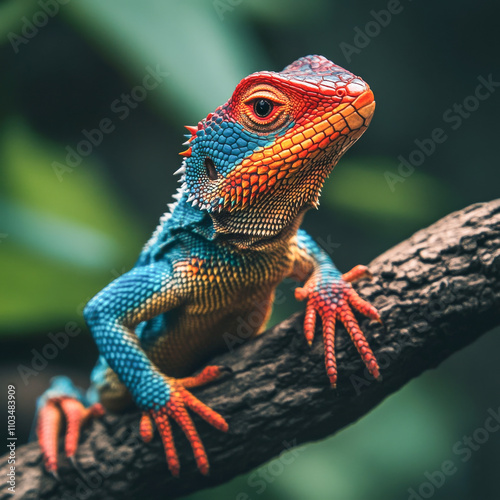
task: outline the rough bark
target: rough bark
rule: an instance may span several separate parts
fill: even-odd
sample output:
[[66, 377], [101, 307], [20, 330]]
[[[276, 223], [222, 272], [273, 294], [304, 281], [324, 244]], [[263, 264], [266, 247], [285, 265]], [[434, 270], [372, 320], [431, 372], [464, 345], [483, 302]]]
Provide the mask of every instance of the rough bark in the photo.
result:
[[[339, 326], [336, 345], [339, 373], [338, 389], [334, 391], [329, 387], [324, 368], [320, 326], [312, 349], [308, 348], [302, 333], [303, 313], [296, 314], [263, 335], [210, 361], [231, 367], [234, 374], [197, 391], [196, 395], [227, 418], [231, 428], [227, 434], [216, 431], [198, 418], [194, 419], [209, 454], [211, 475], [203, 478], [196, 469], [189, 446], [179, 430], [174, 430], [181, 461], [181, 478], [173, 479], [168, 471], [159, 437], [146, 446], [138, 437], [138, 412], [107, 417], [93, 423], [84, 433], [78, 454], [79, 472], [61, 456], [60, 483], [44, 472], [36, 442], [17, 448], [16, 479], [16, 498], [20, 500], [89, 498], [108, 499], [169, 499], [224, 482], [259, 465], [284, 451], [292, 443], [298, 444], [326, 437], [355, 421], [408, 381], [442, 361], [500, 323], [500, 200], [473, 205], [446, 217], [381, 255], [369, 265], [375, 279], [355, 285], [361, 296], [372, 302], [380, 311], [384, 326], [363, 319], [361, 324], [382, 368], [383, 382], [376, 382], [367, 373], [345, 330]], [[6, 486], [2, 480], [0, 499], [10, 498]], [[1, 474], [4, 479], [8, 468], [3, 464]]]

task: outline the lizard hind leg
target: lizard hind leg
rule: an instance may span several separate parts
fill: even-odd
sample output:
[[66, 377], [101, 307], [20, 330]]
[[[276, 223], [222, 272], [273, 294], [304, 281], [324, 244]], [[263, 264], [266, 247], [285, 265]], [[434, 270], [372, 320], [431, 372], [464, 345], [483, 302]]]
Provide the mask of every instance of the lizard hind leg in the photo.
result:
[[65, 420], [64, 445], [65, 455], [75, 464], [75, 455], [77, 450], [81, 429], [89, 419], [104, 415], [104, 409], [100, 403], [91, 404], [80, 389], [75, 387], [69, 378], [60, 376], [53, 379], [50, 387], [37, 401], [36, 433], [43, 457], [46, 470], [57, 477], [58, 465], [59, 436]]

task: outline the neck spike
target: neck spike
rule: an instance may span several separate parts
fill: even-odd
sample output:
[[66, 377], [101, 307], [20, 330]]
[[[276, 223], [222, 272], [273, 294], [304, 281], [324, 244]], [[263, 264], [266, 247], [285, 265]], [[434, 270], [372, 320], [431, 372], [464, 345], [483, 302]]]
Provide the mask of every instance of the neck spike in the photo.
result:
[[198, 129], [198, 127], [196, 126], [185, 126], [186, 129], [190, 132], [192, 136], [195, 136]]
[[188, 149], [184, 151], [179, 153], [179, 155], [186, 157], [190, 157], [192, 153], [192, 149], [191, 147], [189, 148]]

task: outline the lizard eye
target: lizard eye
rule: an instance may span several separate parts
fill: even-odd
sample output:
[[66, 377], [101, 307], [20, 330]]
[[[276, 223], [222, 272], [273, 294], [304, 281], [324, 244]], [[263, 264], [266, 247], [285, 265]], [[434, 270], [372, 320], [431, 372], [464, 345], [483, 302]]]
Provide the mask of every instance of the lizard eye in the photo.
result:
[[286, 94], [277, 88], [266, 83], [250, 87], [239, 100], [239, 120], [247, 130], [260, 134], [267, 134], [277, 130], [284, 125], [291, 119], [289, 99]]
[[268, 116], [272, 111], [274, 106], [272, 102], [273, 101], [271, 101], [267, 99], [259, 99], [254, 102], [254, 111], [257, 116], [261, 118], [264, 118]]
[[206, 170], [207, 176], [208, 176], [210, 180], [217, 180], [218, 175], [214, 163], [211, 158], [207, 157], [206, 157], [204, 161], [204, 165]]

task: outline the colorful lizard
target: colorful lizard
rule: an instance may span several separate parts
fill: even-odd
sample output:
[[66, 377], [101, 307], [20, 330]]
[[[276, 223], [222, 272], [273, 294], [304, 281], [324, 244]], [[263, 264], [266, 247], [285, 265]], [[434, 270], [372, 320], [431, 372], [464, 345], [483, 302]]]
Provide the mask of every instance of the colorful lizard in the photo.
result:
[[190, 442], [199, 470], [206, 475], [209, 470], [207, 455], [187, 410], [192, 410], [221, 431], [229, 429], [225, 419], [190, 393], [191, 389], [214, 380], [225, 371], [219, 366], [207, 366], [197, 375], [190, 375], [203, 361], [224, 348], [223, 334], [235, 330], [239, 319], [247, 320], [252, 314], [253, 335], [261, 334], [269, 317], [276, 286], [287, 276], [306, 283], [295, 291], [297, 300], [307, 300], [304, 327], [307, 343], [312, 344], [317, 314], [322, 319], [326, 370], [331, 385], [335, 388], [337, 377], [334, 338], [336, 320], [343, 322], [371, 375], [379, 378], [378, 364], [354, 316], [352, 309], [380, 322], [376, 309], [357, 295], [350, 283], [369, 274], [365, 266], [358, 266], [342, 276], [326, 254], [300, 226], [306, 210], [317, 206], [322, 184], [344, 152], [364, 133], [376, 108], [372, 91], [363, 80], [319, 55], [300, 58], [279, 73], [265, 71], [252, 74], [240, 82], [229, 100], [189, 130], [189, 137], [180, 173], [182, 185], [132, 270], [112, 282], [88, 303], [83, 313], [101, 353], [89, 389], [85, 394], [64, 377], [55, 377], [50, 388], [38, 400], [37, 434], [47, 470], [57, 475], [58, 434], [65, 418], [65, 454], [74, 461], [82, 423], [107, 409], [118, 412], [133, 402], [143, 411], [139, 432], [146, 443], [153, 438], [153, 423], [161, 435], [170, 472], [177, 477], [180, 466], [171, 431], [171, 419], [180, 426]]

